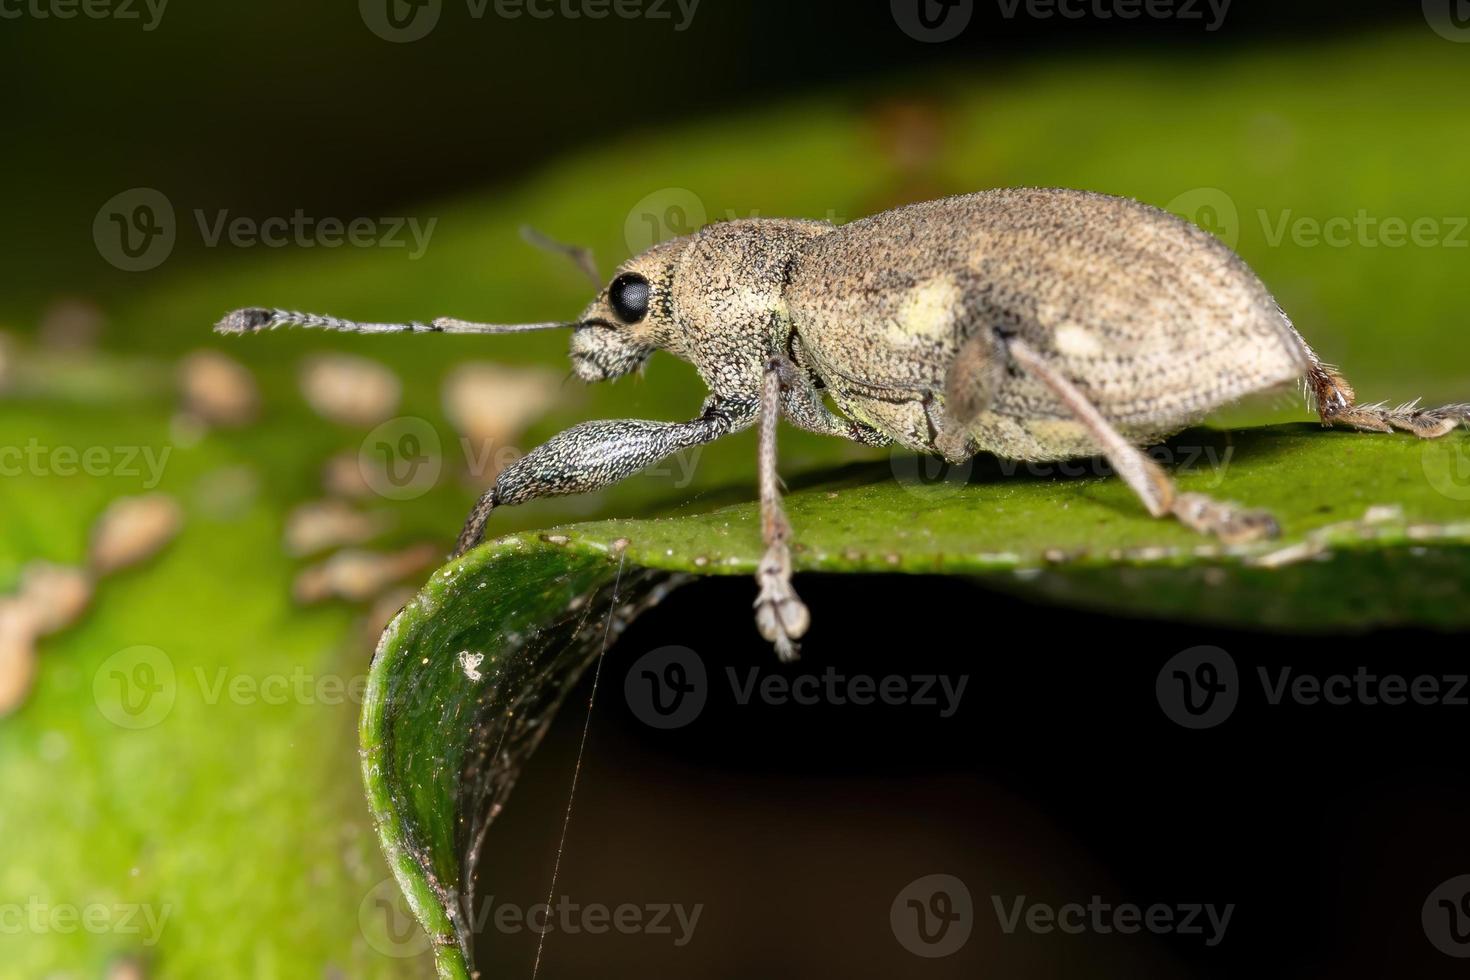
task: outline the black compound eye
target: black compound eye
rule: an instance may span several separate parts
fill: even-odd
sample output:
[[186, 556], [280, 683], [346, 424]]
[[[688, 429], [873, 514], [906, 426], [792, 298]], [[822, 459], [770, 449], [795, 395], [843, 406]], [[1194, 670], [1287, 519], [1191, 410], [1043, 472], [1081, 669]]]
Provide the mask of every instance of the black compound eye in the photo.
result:
[[631, 324], [641, 321], [647, 313], [650, 291], [649, 282], [641, 276], [633, 273], [625, 273], [615, 278], [609, 288], [609, 301], [618, 318], [626, 323]]

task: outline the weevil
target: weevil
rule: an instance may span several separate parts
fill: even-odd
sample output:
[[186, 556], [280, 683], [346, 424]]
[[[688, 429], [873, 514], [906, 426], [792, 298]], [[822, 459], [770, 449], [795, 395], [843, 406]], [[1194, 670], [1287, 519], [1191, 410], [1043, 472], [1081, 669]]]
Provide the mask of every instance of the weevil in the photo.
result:
[[1150, 512], [1234, 543], [1279, 533], [1271, 515], [1176, 489], [1168, 474], [1141, 450], [1245, 395], [1300, 382], [1323, 424], [1439, 438], [1470, 418], [1470, 404], [1428, 409], [1360, 403], [1346, 379], [1317, 356], [1248, 265], [1215, 236], [1165, 211], [1129, 199], [1076, 190], [1015, 187], [905, 206], [839, 226], [813, 220], [751, 219], [722, 222], [654, 246], [623, 263], [577, 320], [501, 326], [454, 319], [384, 325], [258, 307], [229, 313], [215, 329], [239, 334], [292, 325], [362, 333], [421, 332], [493, 334], [560, 327], [571, 328], [570, 357], [576, 375], [592, 383], [640, 370], [659, 349], [691, 362], [710, 391], [698, 416], [688, 421], [590, 420], [560, 433], [503, 470], [474, 507], [457, 541], [456, 556], [479, 542], [492, 510], [546, 496], [593, 491], [626, 478], [669, 455], [756, 425], [763, 556], [757, 567], [756, 626], [783, 658], [792, 658], [811, 617], [792, 587], [791, 528], [780, 501], [776, 446], [777, 421], [871, 446], [896, 445], [958, 463], [981, 451], [1016, 460], [1048, 461], [1103, 455]]

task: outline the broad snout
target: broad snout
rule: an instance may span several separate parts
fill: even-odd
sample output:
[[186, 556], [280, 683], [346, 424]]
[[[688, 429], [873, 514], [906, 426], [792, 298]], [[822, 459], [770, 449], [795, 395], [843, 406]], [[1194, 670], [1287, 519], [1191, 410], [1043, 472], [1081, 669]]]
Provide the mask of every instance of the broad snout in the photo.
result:
[[570, 356], [575, 374], [581, 379], [588, 382], [609, 380], [626, 374], [640, 367], [652, 353], [650, 349], [636, 342], [627, 331], [603, 320], [583, 320], [575, 329], [571, 339]]

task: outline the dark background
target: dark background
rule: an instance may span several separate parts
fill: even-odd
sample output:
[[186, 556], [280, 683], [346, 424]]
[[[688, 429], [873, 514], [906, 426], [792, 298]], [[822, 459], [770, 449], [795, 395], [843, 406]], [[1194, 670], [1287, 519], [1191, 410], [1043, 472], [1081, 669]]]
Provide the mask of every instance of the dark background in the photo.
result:
[[[839, 91], [862, 103], [932, 85], [935, 67], [1005, 76], [1009, 64], [1090, 51], [1136, 51], [1142, 56], [1311, 40], [1394, 25], [1424, 24], [1416, 4], [1234, 1], [1220, 30], [1208, 33], [1198, 20], [1003, 17], [994, 1], [977, 3], [970, 26], [954, 41], [923, 45], [897, 31], [887, 2], [795, 3], [772, 0], [702, 0], [687, 30], [676, 33], [671, 22], [470, 17], [463, 0], [445, 0], [437, 29], [416, 43], [388, 44], [365, 28], [354, 3], [311, 4], [280, 0], [235, 4], [174, 1], [164, 9], [165, 30], [144, 32], [140, 22], [0, 20], [0, 80], [6, 92], [0, 177], [9, 189], [0, 257], [10, 298], [44, 301], [63, 289], [103, 297], [139, 284], [100, 259], [85, 233], [100, 203], [127, 186], [158, 187], [184, 207], [225, 208], [240, 216], [374, 214], [506, 182], [571, 148], [636, 140], [673, 123], [785, 100], [806, 91]], [[191, 243], [181, 236], [176, 269]]]
[[[958, 581], [892, 576], [807, 576], [801, 587], [816, 622], [799, 663], [782, 668], [740, 616], [750, 597], [744, 578], [699, 581], [640, 619], [606, 655], [556, 893], [586, 902], [703, 902], [695, 943], [679, 951], [665, 937], [549, 936], [541, 974], [701, 976], [896, 976], [1451, 977], [1465, 968], [1426, 942], [1420, 910], [1433, 888], [1470, 868], [1470, 771], [1464, 751], [1465, 706], [1269, 704], [1256, 671], [1313, 674], [1465, 675], [1463, 638], [1417, 631], [1293, 636], [1057, 610]], [[483, 889], [525, 907], [545, 900], [592, 682], [580, 684], [490, 837], [481, 861]], [[990, 896], [1060, 905], [1068, 902], [1236, 904], [1222, 943], [1209, 949], [1201, 936], [1003, 933]], [[967, 675], [959, 710], [947, 720], [929, 706], [738, 704], [726, 676], [754, 666], [763, 674]], [[975, 930], [961, 951], [941, 959], [919, 959], [895, 942], [888, 906], [909, 881], [935, 872], [957, 876], [971, 891]], [[1165, 716], [1154, 684], [1172, 656], [1200, 644], [1223, 648], [1239, 668], [1239, 704], [1217, 727], [1187, 731]], [[668, 645], [693, 646], [708, 675], [707, 705], [689, 725], [663, 732], [646, 725], [624, 696], [624, 678], [642, 655]], [[492, 933], [481, 937], [487, 975], [529, 976], [535, 937]], [[711, 632], [710, 619], [729, 616], [736, 628]]]

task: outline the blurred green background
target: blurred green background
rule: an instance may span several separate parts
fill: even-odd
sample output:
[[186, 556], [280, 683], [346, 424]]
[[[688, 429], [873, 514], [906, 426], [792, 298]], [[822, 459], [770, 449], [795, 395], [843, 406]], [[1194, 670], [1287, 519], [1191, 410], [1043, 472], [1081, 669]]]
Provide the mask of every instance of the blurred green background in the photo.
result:
[[[0, 921], [0, 974], [7, 976], [400, 976], [427, 969], [396, 919], [380, 935], [385, 870], [361, 800], [352, 699], [210, 696], [219, 676], [353, 679], [365, 672], [371, 643], [368, 602], [297, 603], [291, 585], [306, 563], [280, 545], [290, 509], [322, 496], [322, 464], [335, 453], [359, 457], [370, 427], [320, 419], [303, 400], [299, 377], [305, 357], [332, 350], [367, 356], [390, 368], [403, 385], [396, 416], [425, 419], [442, 441], [440, 478], [421, 495], [363, 503], [395, 522], [373, 548], [449, 543], [476, 492], [442, 403], [445, 376], [466, 361], [565, 368], [564, 336], [342, 338], [297, 331], [240, 340], [214, 338], [208, 328], [228, 308], [262, 304], [366, 318], [544, 319], [574, 315], [588, 290], [571, 266], [522, 244], [521, 223], [594, 248], [605, 270], [651, 240], [734, 215], [852, 218], [908, 201], [1008, 184], [1061, 185], [1127, 195], [1184, 212], [1237, 246], [1325, 358], [1344, 367], [1365, 398], [1455, 400], [1470, 390], [1470, 229], [1470, 43], [1421, 11], [1235, 5], [1215, 32], [1195, 23], [1012, 17], [981, 9], [961, 39], [929, 45], [907, 36], [886, 7], [702, 3], [684, 32], [666, 20], [474, 19], [450, 3], [432, 35], [410, 44], [383, 41], [353, 8], [274, 3], [169, 5], [152, 31], [130, 20], [23, 16], [0, 21], [6, 150], [0, 157], [7, 233], [0, 237], [0, 447], [90, 448], [170, 450], [157, 488], [122, 467], [95, 477], [28, 463], [0, 478], [0, 592], [17, 589], [28, 562], [83, 563], [90, 529], [111, 500], [158, 489], [180, 502], [184, 529], [155, 559], [102, 579], [83, 618], [37, 646], [35, 685], [0, 726], [0, 903], [27, 916]], [[703, 505], [751, 487], [752, 434], [707, 449], [691, 477], [645, 475], [603, 495], [535, 504], [497, 517], [496, 530]], [[571, 381], [512, 444], [521, 449], [581, 418], [691, 416], [702, 394], [690, 369], [660, 355], [644, 379], [591, 390]], [[432, 229], [423, 248], [210, 244], [200, 221], [291, 217], [370, 221], [378, 242], [399, 217]], [[179, 359], [208, 347], [248, 366], [262, 393], [259, 419], [238, 430], [193, 427], [180, 417]], [[105, 678], [111, 657], [140, 645], [159, 649], [173, 673], [170, 711], [137, 731], [117, 726]], [[137, 215], [136, 187], [155, 189], [167, 205], [149, 212], [175, 239], [131, 272], [111, 214]], [[167, 911], [158, 940], [124, 928], [66, 928], [45, 909], [95, 906]], [[792, 432], [781, 447], [787, 476], [881, 454]], [[1299, 402], [1238, 409], [1232, 422], [1304, 418]]]

